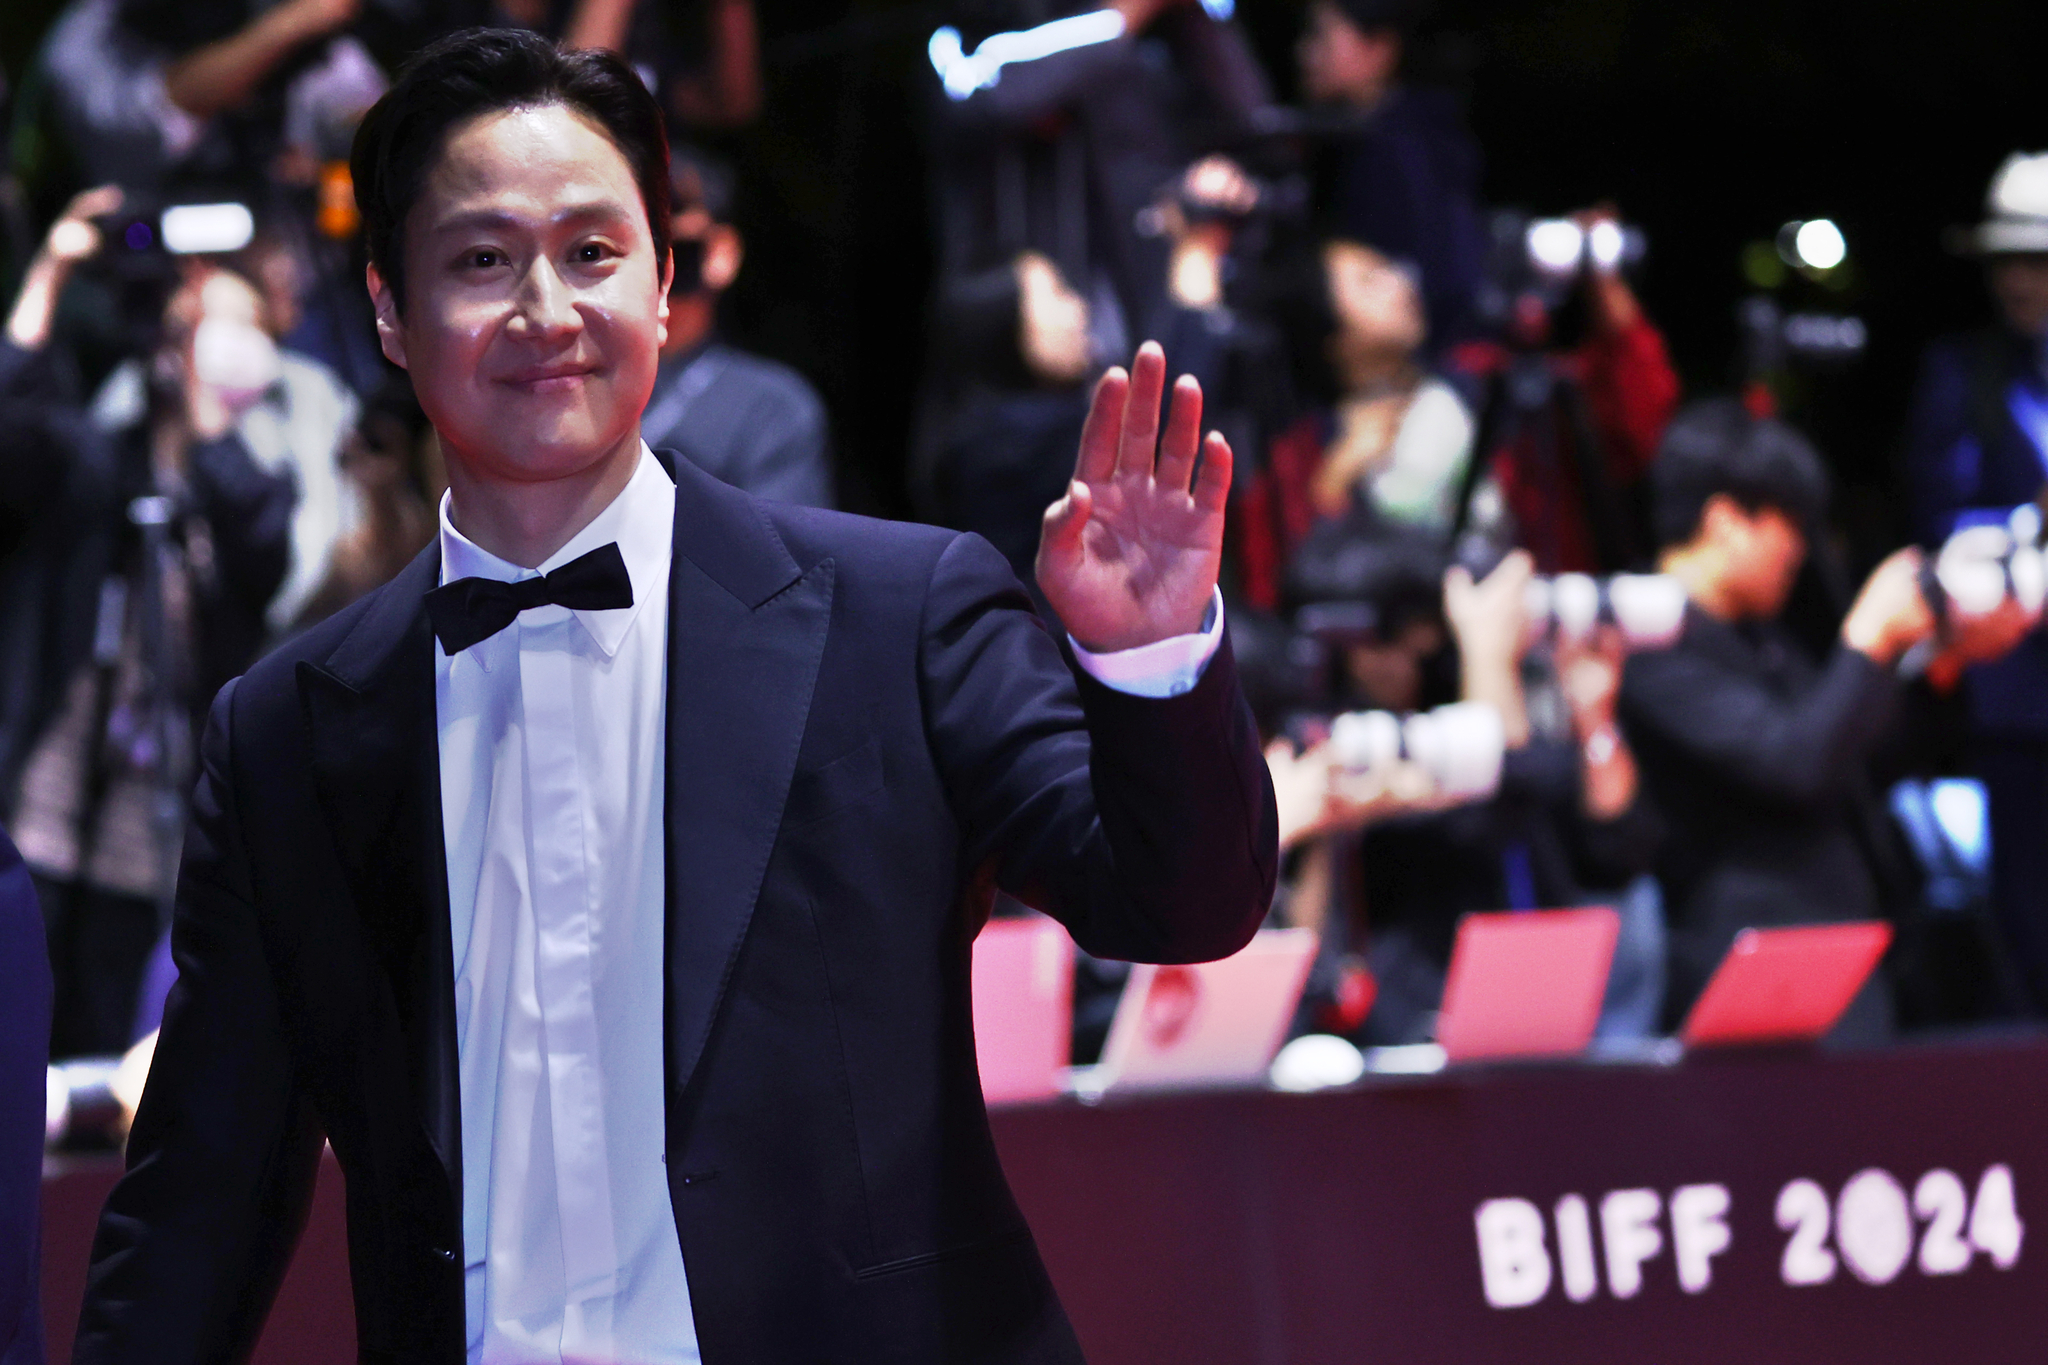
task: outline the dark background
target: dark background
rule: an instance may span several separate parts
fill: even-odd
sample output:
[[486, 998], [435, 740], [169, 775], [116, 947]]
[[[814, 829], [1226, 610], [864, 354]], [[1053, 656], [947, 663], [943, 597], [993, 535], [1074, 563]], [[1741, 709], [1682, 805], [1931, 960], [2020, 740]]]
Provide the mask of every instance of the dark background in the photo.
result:
[[[2048, 145], [2048, 110], [2037, 74], [2048, 51], [2048, 12], [2019, 0], [1805, 0], [1718, 0], [1711, 7], [1629, 0], [1440, 0], [1423, 63], [1448, 72], [1469, 92], [1470, 119], [1485, 152], [1488, 199], [1550, 213], [1609, 198], [1650, 235], [1641, 293], [1670, 340], [1690, 396], [1730, 387], [1734, 378], [1741, 250], [1791, 218], [1834, 217], [1849, 239], [1851, 287], [1834, 295], [1786, 296], [1787, 304], [1855, 309], [1870, 323], [1871, 349], [1853, 371], [1806, 380], [1791, 407], [1823, 445], [1844, 486], [1840, 507], [1858, 561], [1900, 539], [1896, 439], [1919, 348], [1928, 336], [1987, 316], [1975, 268], [1942, 250], [1942, 229], [1978, 218], [1987, 178], [2010, 150]], [[945, 9], [908, 0], [760, 0], [768, 115], [721, 148], [739, 162], [750, 261], [728, 307], [735, 338], [797, 364], [824, 388], [838, 429], [843, 500], [858, 510], [909, 515], [903, 470], [922, 343], [928, 252], [919, 125], [925, 39]], [[1240, 15], [1286, 96], [1305, 0], [1240, 0]], [[0, 65], [16, 81], [56, 5], [52, 0], [10, 0], [0, 7]]]

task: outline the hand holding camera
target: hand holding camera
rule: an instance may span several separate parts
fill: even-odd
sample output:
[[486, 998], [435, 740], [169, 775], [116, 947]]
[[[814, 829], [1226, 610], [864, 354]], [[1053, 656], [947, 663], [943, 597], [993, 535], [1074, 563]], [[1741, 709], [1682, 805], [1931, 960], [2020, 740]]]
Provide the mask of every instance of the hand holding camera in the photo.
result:
[[48, 231], [27, 272], [7, 324], [7, 340], [24, 351], [38, 351], [47, 343], [59, 296], [73, 269], [99, 251], [104, 238], [93, 219], [116, 211], [122, 200], [122, 190], [110, 185], [88, 190], [74, 197]]

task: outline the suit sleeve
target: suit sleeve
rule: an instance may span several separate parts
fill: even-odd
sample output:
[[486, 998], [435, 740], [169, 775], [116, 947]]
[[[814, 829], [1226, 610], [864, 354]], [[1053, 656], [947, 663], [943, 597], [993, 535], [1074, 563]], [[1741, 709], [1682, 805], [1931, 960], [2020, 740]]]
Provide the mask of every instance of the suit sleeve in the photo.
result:
[[178, 980], [170, 995], [147, 1087], [127, 1146], [127, 1171], [110, 1196], [97, 1231], [74, 1359], [82, 1365], [241, 1360], [252, 1351], [308, 1213], [322, 1141], [309, 1106], [293, 1082], [275, 990], [260, 937], [248, 862], [236, 809], [231, 739], [234, 683], [214, 703], [202, 748], [202, 770], [188, 831], [172, 935]]
[[991, 867], [998, 887], [1061, 920], [1082, 949], [1099, 958], [1188, 963], [1228, 956], [1250, 940], [1271, 902], [1277, 866], [1277, 818], [1270, 780], [1226, 639], [1191, 691], [1163, 700], [1126, 695], [1072, 670], [1000, 555], [978, 536], [960, 536], [942, 554], [926, 590], [921, 671], [928, 734], [961, 827], [969, 867]]

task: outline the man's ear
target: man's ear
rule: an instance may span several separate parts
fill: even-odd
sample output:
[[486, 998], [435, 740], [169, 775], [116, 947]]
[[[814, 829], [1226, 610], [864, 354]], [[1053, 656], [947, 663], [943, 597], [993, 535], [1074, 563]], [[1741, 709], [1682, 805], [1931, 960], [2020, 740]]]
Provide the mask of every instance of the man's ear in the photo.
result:
[[670, 293], [674, 283], [675, 263], [673, 245], [663, 255], [657, 316], [659, 325], [658, 347], [667, 345], [670, 313]]
[[739, 230], [728, 224], [715, 224], [705, 236], [702, 271], [702, 286], [713, 292], [721, 292], [730, 287], [740, 271], [744, 258], [744, 243]]
[[407, 368], [403, 332], [394, 295], [374, 263], [366, 267], [366, 283], [373, 302], [380, 347], [385, 357], [400, 368]]

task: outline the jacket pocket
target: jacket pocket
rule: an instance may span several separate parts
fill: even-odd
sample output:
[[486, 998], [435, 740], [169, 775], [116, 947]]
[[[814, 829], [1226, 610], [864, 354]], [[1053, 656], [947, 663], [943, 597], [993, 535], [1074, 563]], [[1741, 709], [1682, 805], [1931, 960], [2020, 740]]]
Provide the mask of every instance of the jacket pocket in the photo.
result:
[[855, 1270], [855, 1280], [863, 1282], [925, 1268], [957, 1258], [992, 1252], [1029, 1239], [1030, 1234], [1028, 1226], [1020, 1225], [994, 1234], [935, 1251], [882, 1263]]
[[885, 786], [880, 737], [872, 736], [858, 747], [816, 768], [794, 773], [783, 819], [784, 829], [819, 822]]

